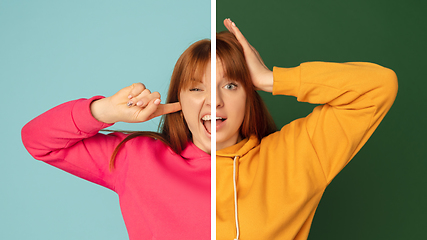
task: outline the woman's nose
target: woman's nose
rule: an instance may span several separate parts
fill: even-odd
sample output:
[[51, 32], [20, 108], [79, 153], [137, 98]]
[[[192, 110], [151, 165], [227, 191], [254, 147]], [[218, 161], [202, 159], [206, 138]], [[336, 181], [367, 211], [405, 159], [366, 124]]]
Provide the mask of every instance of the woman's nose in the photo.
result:
[[211, 91], [209, 90], [210, 91], [206, 91], [205, 98], [205, 105], [206, 103], [209, 107], [211, 104]]
[[221, 94], [221, 92], [217, 90], [216, 95], [216, 107], [219, 108], [223, 106], [223, 100]]

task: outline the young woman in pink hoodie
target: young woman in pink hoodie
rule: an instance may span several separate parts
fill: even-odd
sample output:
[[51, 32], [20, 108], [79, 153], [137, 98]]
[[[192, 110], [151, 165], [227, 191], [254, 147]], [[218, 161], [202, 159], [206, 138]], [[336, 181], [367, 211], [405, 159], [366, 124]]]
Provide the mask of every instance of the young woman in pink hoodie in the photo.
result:
[[[144, 239], [210, 239], [210, 133], [206, 131], [204, 122], [210, 118], [210, 56], [200, 55], [199, 52], [210, 52], [210, 40], [201, 40], [188, 48], [177, 61], [171, 80], [166, 104], [160, 104], [160, 94], [149, 90], [141, 82], [122, 89], [112, 96], [108, 97], [96, 96], [89, 99], [81, 99], [64, 103], [42, 114], [26, 124], [22, 130], [23, 143], [33, 157], [80, 177], [115, 191], [119, 196], [122, 214], [131, 240]], [[149, 132], [137, 132], [130, 135], [118, 132], [106, 135], [98, 132], [117, 122], [144, 122], [163, 114], [163, 119], [159, 133]]]

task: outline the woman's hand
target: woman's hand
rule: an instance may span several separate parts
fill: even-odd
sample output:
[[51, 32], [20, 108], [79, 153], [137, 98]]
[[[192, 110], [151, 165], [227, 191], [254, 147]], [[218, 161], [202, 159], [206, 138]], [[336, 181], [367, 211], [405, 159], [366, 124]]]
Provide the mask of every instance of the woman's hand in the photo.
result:
[[141, 83], [135, 83], [122, 89], [112, 96], [97, 100], [93, 102], [90, 107], [93, 117], [99, 121], [110, 124], [121, 121], [122, 122], [134, 123], [147, 121], [155, 117], [165, 114], [176, 112], [181, 110], [181, 106], [179, 102], [168, 104], [160, 104], [160, 94], [156, 92], [151, 93], [151, 91], [145, 87], [145, 85]]
[[272, 71], [267, 68], [259, 54], [254, 47], [252, 47], [240, 31], [233, 22], [229, 19], [225, 19], [224, 22], [225, 27], [232, 33], [233, 33], [243, 48], [246, 60], [252, 79], [254, 85], [257, 89], [262, 90], [268, 92], [272, 92], [273, 88], [273, 75]]

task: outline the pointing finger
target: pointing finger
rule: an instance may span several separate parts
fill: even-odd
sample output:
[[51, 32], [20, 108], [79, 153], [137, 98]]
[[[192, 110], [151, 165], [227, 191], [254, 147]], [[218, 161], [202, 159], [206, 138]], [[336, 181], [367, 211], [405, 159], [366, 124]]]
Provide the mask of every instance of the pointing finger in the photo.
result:
[[181, 110], [181, 105], [179, 102], [175, 102], [175, 103], [164, 104], [160, 104], [157, 108], [157, 109], [150, 117], [150, 118], [154, 118], [162, 115], [176, 112]]

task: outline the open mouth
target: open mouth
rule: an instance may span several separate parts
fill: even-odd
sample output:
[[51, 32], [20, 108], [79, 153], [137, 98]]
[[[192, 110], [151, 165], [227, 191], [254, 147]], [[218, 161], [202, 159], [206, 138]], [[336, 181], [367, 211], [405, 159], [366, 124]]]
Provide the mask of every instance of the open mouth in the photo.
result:
[[[203, 125], [204, 125], [205, 128], [208, 133], [211, 134], [211, 115], [206, 115], [204, 116], [203, 116], [201, 120]], [[218, 117], [216, 117], [216, 125], [220, 124], [226, 120], [226, 118]]]

